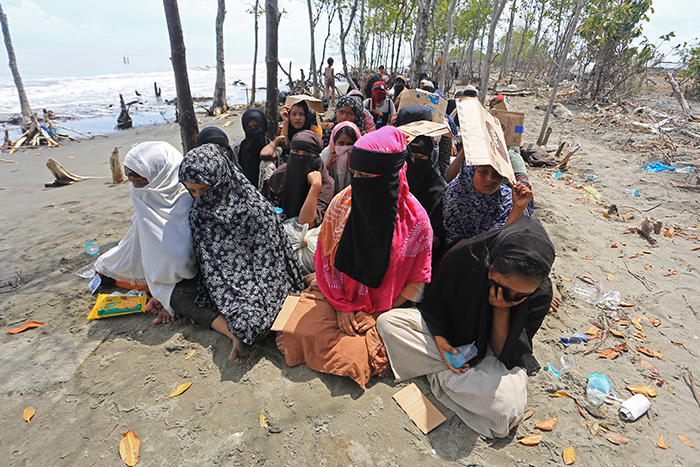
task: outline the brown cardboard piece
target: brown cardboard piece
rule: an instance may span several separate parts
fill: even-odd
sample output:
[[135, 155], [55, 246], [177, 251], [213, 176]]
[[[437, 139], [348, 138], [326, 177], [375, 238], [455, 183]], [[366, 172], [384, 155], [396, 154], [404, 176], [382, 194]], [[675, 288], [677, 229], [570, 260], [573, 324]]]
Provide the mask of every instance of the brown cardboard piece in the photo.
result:
[[425, 91], [421, 89], [404, 89], [399, 96], [400, 98], [399, 110], [410, 105], [423, 105], [429, 108], [433, 114], [433, 121], [437, 123], [444, 123], [445, 114], [447, 105], [447, 101], [436, 94]]
[[507, 96], [504, 96], [505, 100], [493, 106], [492, 108], [509, 112], [513, 111], [512, 110], [509, 100]]
[[500, 121], [506, 143], [509, 146], [520, 146], [522, 141], [524, 123], [525, 113], [512, 112], [495, 109], [490, 109], [490, 113]]
[[508, 153], [506, 143], [500, 122], [483, 107], [476, 97], [466, 97], [457, 102], [461, 133], [465, 154], [465, 160], [474, 165], [491, 165], [502, 175], [513, 184], [517, 183], [515, 177]]
[[416, 121], [397, 127], [400, 130], [406, 135], [408, 143], [418, 136], [425, 136], [434, 137], [451, 134], [451, 131], [447, 125], [443, 123], [438, 123], [430, 121]]
[[412, 420], [421, 430], [425, 435], [433, 429], [443, 423], [446, 419], [442, 413], [428, 400], [414, 383], [410, 384], [392, 396], [399, 405], [409, 416]]
[[283, 329], [297, 305], [300, 299], [300, 295], [289, 295], [285, 300], [281, 309], [272, 325], [271, 330], [274, 331], [283, 331]]
[[308, 107], [313, 110], [318, 114], [324, 114], [324, 110], [323, 103], [320, 99], [315, 98], [309, 95], [302, 94], [300, 95], [287, 96], [285, 101], [285, 105], [291, 106], [295, 103], [303, 100], [307, 102]]

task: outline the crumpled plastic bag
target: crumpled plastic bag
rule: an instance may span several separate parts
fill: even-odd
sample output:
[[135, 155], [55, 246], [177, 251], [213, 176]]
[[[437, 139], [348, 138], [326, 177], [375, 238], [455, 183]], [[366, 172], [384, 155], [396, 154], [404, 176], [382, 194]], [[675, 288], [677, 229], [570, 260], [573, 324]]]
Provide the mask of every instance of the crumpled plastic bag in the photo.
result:
[[621, 294], [617, 291], [612, 291], [608, 292], [605, 292], [602, 296], [596, 303], [597, 306], [602, 309], [613, 310], [618, 310], [620, 306], [621, 300]]
[[301, 266], [303, 276], [315, 272], [314, 257], [317, 246], [320, 226], [310, 229], [308, 224], [299, 225], [298, 217], [294, 217], [283, 222], [282, 226], [289, 239], [295, 254]]

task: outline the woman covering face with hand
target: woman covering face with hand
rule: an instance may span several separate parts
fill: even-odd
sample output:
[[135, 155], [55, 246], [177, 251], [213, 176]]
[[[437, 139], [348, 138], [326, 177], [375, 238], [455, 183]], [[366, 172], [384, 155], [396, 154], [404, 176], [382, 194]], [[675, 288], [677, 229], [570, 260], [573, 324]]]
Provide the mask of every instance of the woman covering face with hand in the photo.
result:
[[331, 177], [333, 177], [335, 184], [334, 195], [349, 186], [352, 178], [348, 168], [350, 153], [355, 143], [361, 136], [360, 131], [354, 123], [350, 122], [341, 122], [334, 127], [331, 136], [330, 145], [321, 153], [321, 157]]

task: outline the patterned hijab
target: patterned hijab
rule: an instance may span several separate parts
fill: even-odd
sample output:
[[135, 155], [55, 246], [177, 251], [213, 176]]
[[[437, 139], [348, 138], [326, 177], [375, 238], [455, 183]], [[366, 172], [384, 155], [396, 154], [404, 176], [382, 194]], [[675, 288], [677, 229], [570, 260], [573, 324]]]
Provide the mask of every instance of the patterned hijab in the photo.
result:
[[444, 191], [443, 210], [444, 224], [446, 232], [446, 241], [448, 245], [456, 240], [464, 238], [470, 238], [487, 231], [503, 227], [512, 209], [512, 196], [511, 189], [502, 184], [499, 190], [490, 195], [480, 193], [474, 187], [474, 174], [478, 166], [468, 164], [463, 160], [458, 176], [448, 184]]
[[[364, 110], [361, 98], [347, 95], [339, 98], [336, 105], [336, 114], [330, 121], [335, 124], [337, 121], [337, 110], [345, 106], [348, 106], [352, 108], [355, 115], [354, 121], [353, 121], [362, 134], [364, 134]], [[332, 129], [332, 127], [324, 130], [323, 137], [323, 143], [324, 147], [330, 144]]]
[[295, 257], [288, 239], [273, 208], [237, 168], [230, 163], [221, 149], [213, 144], [206, 144], [187, 152], [180, 167], [179, 176], [181, 182], [211, 185], [209, 191], [194, 200], [189, 216], [196, 256], [200, 267], [200, 279], [197, 302], [201, 306], [210, 306], [226, 318], [229, 332], [247, 344], [251, 344], [269, 330], [287, 295], [299, 292], [304, 288], [298, 261]]

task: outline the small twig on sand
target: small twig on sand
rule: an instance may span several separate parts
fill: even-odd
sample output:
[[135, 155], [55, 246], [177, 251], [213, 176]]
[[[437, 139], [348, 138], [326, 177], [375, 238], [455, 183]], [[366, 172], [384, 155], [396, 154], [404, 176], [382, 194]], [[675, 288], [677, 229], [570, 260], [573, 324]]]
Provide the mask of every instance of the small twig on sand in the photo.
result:
[[19, 161], [3, 159], [0, 159], [0, 162], [11, 163], [17, 163], [15, 164], [19, 163]]
[[688, 384], [689, 385], [694, 398], [700, 408], [700, 396], [696, 387], [692, 373], [688, 367], [684, 367], [684, 368], [688, 375], [684, 375], [684, 380], [686, 377], [690, 380], [685, 382]]
[[106, 138], [108, 138], [108, 136], [102, 134], [92, 135], [87, 134], [65, 127], [58, 125], [54, 125], [54, 127], [59, 128], [73, 132], [82, 136], [88, 137], [89, 139], [93, 139], [98, 136]]
[[632, 276], [643, 284], [647, 290], [652, 291], [651, 287], [647, 284], [645, 278], [631, 271], [627, 263], [627, 261], [624, 261], [627, 270]]
[[636, 210], [638, 212], [643, 215], [643, 212], [637, 208], [629, 206], [617, 206], [618, 210], [623, 208], [628, 209]]
[[686, 303], [698, 319], [700, 319], [700, 315], [698, 313], [694, 308], [689, 302], [686, 296], [683, 294], [682, 296], [684, 299]]
[[642, 212], [649, 212], [661, 206], [664, 203], [660, 203], [655, 206], [651, 208], [645, 210]]
[[697, 213], [693, 211], [687, 210], [689, 209], [684, 209], [683, 212], [687, 212], [693, 214], [697, 216], [700, 216], [700, 214]]

